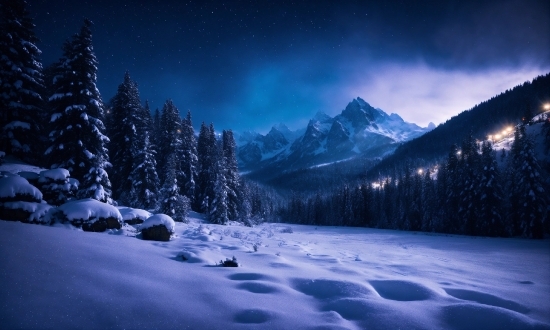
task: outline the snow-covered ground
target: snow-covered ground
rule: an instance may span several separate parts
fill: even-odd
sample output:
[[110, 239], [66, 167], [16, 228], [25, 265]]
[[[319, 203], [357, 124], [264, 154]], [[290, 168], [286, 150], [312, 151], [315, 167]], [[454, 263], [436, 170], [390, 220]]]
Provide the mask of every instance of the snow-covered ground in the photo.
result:
[[[199, 215], [192, 213], [189, 224], [176, 223], [176, 237], [168, 242], [144, 241], [135, 237], [134, 227], [126, 225], [122, 229], [99, 233], [84, 232], [68, 225], [46, 226], [0, 221], [0, 328], [103, 329], [107, 328], [208, 329], [550, 329], [550, 240], [538, 240], [464, 237], [358, 228], [322, 227], [275, 224], [265, 224], [252, 228], [237, 225], [223, 226], [203, 223]], [[237, 268], [216, 267], [217, 262], [234, 256], [241, 265]]]

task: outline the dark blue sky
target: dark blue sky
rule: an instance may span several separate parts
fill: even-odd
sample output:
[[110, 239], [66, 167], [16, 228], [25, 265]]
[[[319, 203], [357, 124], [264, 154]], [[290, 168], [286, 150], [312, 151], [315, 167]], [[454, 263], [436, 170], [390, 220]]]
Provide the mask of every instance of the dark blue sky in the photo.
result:
[[92, 20], [94, 49], [99, 60], [98, 87], [106, 103], [113, 96], [127, 69], [138, 84], [142, 100], [148, 99], [152, 109], [161, 108], [166, 99], [171, 98], [183, 114], [190, 108], [196, 128], [202, 121], [213, 122], [216, 129], [253, 130], [265, 132], [274, 124], [283, 122], [293, 129], [303, 125], [319, 110], [331, 115], [339, 113], [352, 98], [359, 96], [374, 106], [401, 115], [405, 120], [425, 126], [431, 121], [437, 124], [506, 89], [550, 71], [550, 0], [505, 1], [283, 1], [220, 1], [28, 0], [45, 66], [60, 58], [63, 41], [78, 31], [85, 17]]

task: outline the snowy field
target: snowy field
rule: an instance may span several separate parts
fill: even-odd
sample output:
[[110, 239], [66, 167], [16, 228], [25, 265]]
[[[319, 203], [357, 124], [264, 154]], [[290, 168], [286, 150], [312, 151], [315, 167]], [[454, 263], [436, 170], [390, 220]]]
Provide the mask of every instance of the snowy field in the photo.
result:
[[[144, 241], [136, 238], [134, 228], [127, 225], [120, 230], [103, 233], [84, 232], [67, 225], [46, 226], [0, 221], [0, 329], [66, 329], [70, 328], [97, 329], [103, 328], [214, 329], [550, 329], [550, 241], [434, 235], [373, 229], [266, 224], [251, 228], [238, 225], [222, 226], [203, 223], [195, 213], [189, 224], [177, 223], [175, 237], [169, 242]], [[217, 267], [216, 263], [234, 256], [240, 264], [239, 268]]]

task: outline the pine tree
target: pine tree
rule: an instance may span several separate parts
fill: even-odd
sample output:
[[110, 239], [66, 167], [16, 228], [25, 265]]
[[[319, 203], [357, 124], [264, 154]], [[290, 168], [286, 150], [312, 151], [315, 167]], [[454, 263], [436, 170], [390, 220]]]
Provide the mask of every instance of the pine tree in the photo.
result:
[[175, 221], [184, 222], [185, 223], [189, 208], [189, 200], [184, 196], [180, 195], [177, 180], [177, 158], [175, 154], [170, 154], [167, 158], [164, 169], [165, 175], [165, 179], [160, 194], [160, 199], [159, 212], [171, 216]]
[[183, 176], [180, 186], [183, 195], [184, 195], [190, 199], [191, 204], [195, 203], [197, 172], [198, 161], [197, 152], [197, 142], [195, 138], [194, 130], [192, 124], [190, 111], [189, 110], [186, 117], [182, 122], [182, 132], [181, 137], [182, 141], [181, 150], [181, 168]]
[[[152, 124], [153, 128], [151, 134], [151, 142], [154, 146], [155, 144], [155, 149], [158, 151], [159, 149], [160, 138], [161, 132], [161, 121], [160, 112], [158, 108], [156, 108], [152, 119]], [[157, 151], [156, 159], [158, 165], [159, 159], [159, 151], [158, 153]]]
[[446, 179], [445, 185], [446, 191], [444, 192], [446, 197], [444, 205], [445, 211], [442, 217], [442, 231], [448, 233], [456, 233], [459, 231], [460, 225], [458, 214], [460, 205], [460, 197], [461, 181], [458, 154], [459, 156], [459, 151], [456, 145], [452, 145], [448, 155], [444, 170]]
[[477, 235], [476, 231], [478, 219], [477, 218], [479, 206], [478, 204], [479, 200], [478, 191], [479, 193], [479, 169], [480, 159], [476, 142], [471, 132], [468, 137], [463, 141], [459, 164], [459, 173], [460, 180], [458, 181], [459, 193], [459, 204], [458, 214], [460, 218], [460, 232], [469, 235]]
[[500, 236], [504, 234], [504, 226], [501, 212], [503, 200], [500, 176], [496, 159], [495, 153], [490, 142], [484, 142], [482, 146], [481, 165], [482, 171], [479, 186], [480, 205], [479, 214], [478, 233], [481, 235], [496, 236]]
[[41, 52], [36, 45], [38, 39], [34, 32], [34, 25], [27, 9], [27, 1], [19, 0], [2, 0], [0, 4], [0, 106], [0, 150], [16, 156], [28, 162], [37, 161], [36, 156], [42, 143], [39, 122], [45, 119], [44, 103], [41, 96], [44, 90], [42, 67], [40, 56]]
[[103, 103], [99, 92], [96, 87], [97, 75], [97, 60], [93, 51], [91, 28], [92, 22], [86, 19], [80, 31], [65, 43], [62, 56], [55, 70], [55, 77], [51, 87], [55, 92], [49, 99], [49, 106], [51, 110], [51, 123], [50, 144], [45, 153], [49, 158], [51, 168], [65, 168], [69, 171], [71, 176], [80, 182], [78, 198], [90, 197], [106, 202], [111, 202], [110, 182], [104, 168], [110, 166], [106, 144], [110, 140], [104, 135], [105, 129], [102, 121], [104, 116]]
[[513, 143], [512, 149], [515, 153], [512, 158], [515, 177], [515, 182], [512, 197], [518, 199], [516, 214], [514, 218], [518, 222], [514, 227], [521, 235], [531, 238], [543, 238], [544, 232], [544, 225], [547, 215], [547, 197], [543, 185], [543, 181], [540, 167], [534, 153], [533, 142], [530, 137], [526, 134], [524, 125], [520, 125], [518, 134], [519, 139]]
[[209, 213], [209, 219], [212, 223], [221, 224], [226, 224], [229, 220], [229, 215], [228, 200], [229, 190], [226, 179], [226, 166], [224, 157], [219, 157], [216, 163], [214, 170], [215, 179], [213, 188], [212, 201], [209, 206], [208, 215]]
[[210, 203], [212, 202], [214, 193], [214, 183], [216, 179], [216, 164], [218, 155], [217, 150], [217, 143], [213, 125], [207, 126], [202, 122], [197, 142], [198, 172], [195, 206], [197, 211], [206, 212], [210, 209]]
[[[181, 158], [182, 138], [181, 140], [182, 126], [179, 111], [170, 98], [165, 103], [162, 110], [159, 127], [160, 131], [158, 138], [157, 153], [158, 151], [157, 164], [158, 168], [165, 168], [167, 160], [170, 155], [174, 155], [176, 158], [176, 178], [181, 180], [183, 176], [181, 170]], [[160, 177], [161, 181], [164, 181], [164, 173], [160, 173]]]
[[231, 220], [237, 220], [239, 217], [239, 207], [242, 198], [241, 195], [240, 179], [237, 160], [236, 157], [236, 144], [232, 130], [224, 130], [222, 134], [222, 150], [225, 166], [226, 182], [228, 189], [228, 199], [227, 203], [228, 207], [228, 218]]
[[134, 169], [134, 163], [137, 156], [143, 149], [143, 134], [146, 129], [147, 124], [144, 118], [137, 85], [130, 77], [129, 72], [125, 72], [124, 81], [118, 86], [118, 90], [111, 102], [112, 106], [110, 115], [113, 128], [110, 137], [110, 159], [113, 166], [110, 171], [110, 175], [113, 188], [113, 198], [117, 200], [122, 199], [127, 203], [129, 194], [132, 187], [132, 182], [130, 179], [130, 175]]
[[508, 235], [515, 236], [521, 235], [521, 230], [520, 226], [521, 222], [519, 207], [520, 195], [521, 193], [517, 185], [519, 171], [516, 170], [520, 167], [520, 154], [523, 147], [523, 133], [525, 132], [523, 124], [515, 127], [514, 136], [514, 141], [506, 158], [507, 160], [505, 170], [504, 190], [506, 194], [505, 198], [507, 202], [506, 205], [506, 230]]
[[145, 132], [145, 138], [143, 147], [134, 160], [133, 170], [129, 177], [132, 184], [129, 200], [130, 200], [130, 206], [150, 210], [156, 209], [157, 207], [159, 195], [159, 180], [156, 168], [155, 154], [153, 146], [150, 141], [148, 132]]
[[438, 208], [436, 204], [437, 202], [436, 197], [436, 190], [435, 185], [433, 181], [430, 176], [430, 171], [426, 169], [422, 182], [422, 194], [421, 199], [423, 207], [422, 215], [422, 222], [421, 227], [422, 231], [434, 231], [436, 223], [435, 222], [436, 216], [435, 218], [436, 211]]

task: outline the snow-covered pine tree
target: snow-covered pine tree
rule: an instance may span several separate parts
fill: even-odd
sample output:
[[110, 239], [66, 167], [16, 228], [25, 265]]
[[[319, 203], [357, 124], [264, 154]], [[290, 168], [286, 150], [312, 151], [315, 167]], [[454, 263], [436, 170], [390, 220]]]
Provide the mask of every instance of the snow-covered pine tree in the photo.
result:
[[129, 206], [150, 210], [156, 209], [158, 205], [159, 191], [159, 179], [156, 169], [155, 152], [149, 138], [149, 132], [144, 132], [145, 136], [144, 143], [142, 148], [134, 160], [133, 170], [129, 177], [132, 184], [129, 199]]
[[156, 157], [157, 165], [159, 162], [159, 143], [161, 132], [161, 121], [160, 112], [158, 108], [156, 108], [152, 119], [152, 124], [153, 128], [150, 136], [151, 140], [151, 143], [155, 146], [155, 150], [157, 151]]
[[[154, 132], [154, 125], [148, 100], [146, 100], [144, 106], [140, 108], [139, 114], [141, 127], [138, 127], [138, 133], [139, 131], [141, 135], [145, 132], [149, 132], [149, 137], [151, 140], [151, 136]], [[142, 135], [142, 140], [144, 141], [144, 135]], [[152, 143], [152, 141], [149, 142]]]
[[236, 157], [236, 144], [232, 130], [224, 130], [222, 134], [222, 151], [225, 164], [226, 183], [228, 188], [228, 199], [227, 203], [228, 211], [228, 218], [231, 220], [237, 220], [239, 217], [239, 208], [242, 201], [242, 194], [240, 184], [240, 176], [238, 170], [238, 165]]
[[459, 201], [459, 205], [458, 214], [460, 218], [460, 232], [469, 235], [476, 235], [477, 223], [478, 221], [477, 217], [479, 208], [479, 184], [480, 162], [480, 156], [478, 152], [477, 144], [471, 132], [467, 138], [463, 141], [459, 164]]
[[77, 198], [93, 198], [105, 202], [111, 202], [111, 186], [105, 168], [110, 166], [106, 144], [110, 140], [104, 135], [105, 129], [103, 122], [104, 114], [103, 103], [99, 92], [96, 86], [97, 76], [97, 60], [93, 51], [91, 27], [92, 22], [86, 19], [80, 31], [64, 44], [63, 56], [55, 70], [55, 76], [51, 86], [55, 93], [49, 97], [49, 107], [51, 111], [50, 124], [51, 131], [49, 135], [50, 143], [45, 153], [49, 160], [51, 168], [65, 168], [70, 171], [71, 176], [80, 182]]
[[505, 213], [506, 217], [505, 222], [505, 230], [508, 235], [515, 236], [521, 235], [521, 231], [520, 224], [521, 222], [519, 208], [519, 194], [520, 192], [517, 186], [518, 176], [517, 170], [519, 167], [520, 157], [520, 153], [523, 148], [522, 130], [524, 132], [524, 127], [520, 126], [516, 126], [514, 133], [514, 140], [506, 157], [501, 157], [501, 159], [506, 161], [503, 184], [505, 193], [506, 208]]
[[446, 190], [444, 193], [446, 198], [444, 205], [445, 212], [442, 216], [440, 225], [443, 232], [450, 233], [457, 233], [460, 227], [460, 223], [458, 215], [460, 200], [460, 193], [461, 183], [458, 153], [458, 148], [456, 145], [452, 145], [449, 152], [445, 165], [445, 173], [446, 181], [445, 186]]
[[213, 199], [214, 192], [213, 192], [216, 179], [216, 164], [218, 155], [216, 143], [217, 145], [213, 124], [206, 126], [204, 122], [202, 122], [197, 142], [198, 170], [198, 174], [196, 188], [195, 208], [197, 211], [206, 212], [210, 209], [210, 204]]
[[512, 157], [515, 179], [512, 198], [518, 198], [517, 210], [512, 210], [517, 214], [512, 218], [520, 222], [514, 226], [519, 232], [523, 236], [531, 238], [543, 238], [544, 234], [544, 225], [547, 215], [547, 196], [543, 187], [543, 179], [541, 175], [541, 169], [534, 153], [533, 141], [526, 133], [524, 125], [520, 125], [517, 129], [519, 139], [515, 140], [512, 146]]
[[209, 206], [211, 207], [208, 211], [210, 222], [218, 224], [226, 224], [229, 220], [229, 215], [228, 200], [229, 190], [226, 179], [226, 168], [225, 159], [219, 156], [214, 168], [214, 173], [215, 179], [213, 189], [212, 201]]
[[[157, 153], [158, 151], [157, 164], [158, 168], [165, 168], [168, 157], [173, 154], [176, 158], [176, 171], [177, 179], [181, 179], [182, 175], [180, 166], [181, 162], [181, 147], [182, 143], [181, 136], [182, 130], [181, 119], [179, 113], [179, 111], [170, 98], [165, 103], [162, 110], [159, 127], [160, 131], [158, 138]], [[164, 182], [164, 173], [159, 173], [161, 181]]]
[[422, 182], [422, 192], [421, 201], [423, 206], [422, 217], [422, 223], [421, 227], [422, 231], [434, 231], [436, 225], [435, 218], [436, 212], [438, 208], [436, 204], [437, 203], [436, 188], [435, 184], [431, 178], [429, 169], [424, 172], [424, 176]]
[[477, 230], [479, 235], [496, 236], [500, 236], [504, 235], [504, 227], [501, 210], [503, 201], [501, 181], [495, 154], [491, 143], [486, 141], [482, 144], [481, 165], [481, 173], [479, 185], [480, 207], [478, 217], [478, 226]]
[[412, 182], [411, 193], [412, 199], [412, 203], [409, 212], [408, 218], [410, 225], [410, 230], [417, 231], [422, 230], [422, 225], [423, 215], [425, 211], [425, 205], [423, 201], [422, 195], [423, 187], [423, 178], [421, 174], [417, 173], [413, 175]]
[[181, 149], [181, 168], [183, 175], [182, 182], [179, 182], [181, 191], [183, 195], [189, 198], [192, 205], [194, 204], [196, 187], [198, 159], [197, 154], [197, 143], [192, 124], [190, 111], [188, 111], [186, 118], [183, 119], [182, 124], [182, 129], [181, 138], [182, 142]]
[[142, 115], [142, 108], [136, 83], [131, 79], [128, 71], [126, 71], [123, 82], [118, 87], [117, 92], [111, 101], [111, 122], [113, 127], [110, 131], [110, 140], [109, 149], [112, 166], [109, 172], [111, 179], [113, 190], [113, 199], [118, 200], [122, 199], [127, 203], [128, 195], [132, 187], [132, 183], [130, 179], [130, 175], [134, 169], [134, 163], [137, 156], [143, 149], [143, 135], [146, 124]]
[[44, 90], [42, 67], [40, 56], [41, 52], [36, 45], [38, 39], [34, 32], [34, 25], [27, 9], [27, 3], [23, 0], [2, 0], [0, 4], [0, 137], [0, 150], [16, 156], [26, 161], [32, 162], [42, 159], [36, 156], [42, 145], [40, 127], [38, 123], [45, 118], [44, 104], [41, 94]]
[[165, 174], [165, 179], [160, 194], [160, 203], [158, 212], [169, 215], [171, 217], [176, 221], [185, 222], [189, 209], [189, 200], [187, 197], [180, 195], [177, 180], [177, 158], [175, 154], [172, 154], [167, 157], [164, 170]]

